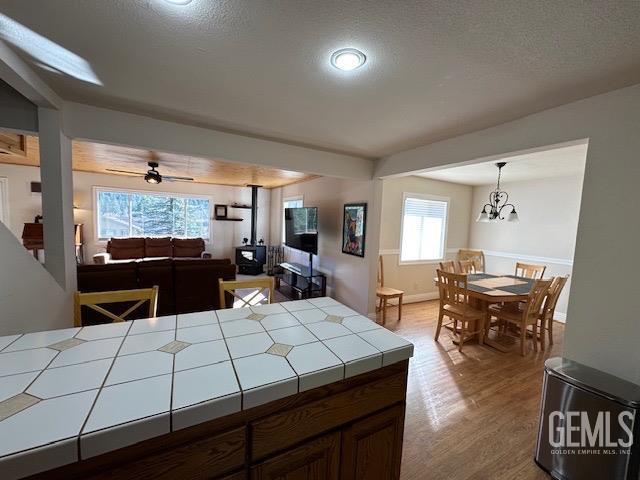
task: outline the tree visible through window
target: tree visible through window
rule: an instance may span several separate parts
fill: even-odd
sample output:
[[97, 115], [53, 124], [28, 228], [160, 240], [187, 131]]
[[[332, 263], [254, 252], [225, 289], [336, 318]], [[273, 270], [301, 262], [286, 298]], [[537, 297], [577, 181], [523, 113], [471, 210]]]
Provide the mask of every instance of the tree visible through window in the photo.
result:
[[418, 261], [439, 260], [444, 258], [446, 230], [448, 207], [448, 199], [434, 199], [423, 196], [405, 194], [403, 205], [401, 252], [401, 261], [407, 262]]
[[206, 198], [181, 196], [169, 194], [126, 191], [97, 190], [96, 194], [97, 210], [97, 226], [99, 239], [108, 239], [112, 237], [129, 237], [142, 236], [155, 237], [168, 236], [181, 238], [200, 237], [209, 240], [210, 224], [210, 201]]

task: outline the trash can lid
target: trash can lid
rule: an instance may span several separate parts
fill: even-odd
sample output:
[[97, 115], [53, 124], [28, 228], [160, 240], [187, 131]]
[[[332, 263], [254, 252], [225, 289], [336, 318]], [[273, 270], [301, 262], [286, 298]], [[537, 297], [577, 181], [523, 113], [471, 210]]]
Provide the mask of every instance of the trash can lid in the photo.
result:
[[545, 361], [545, 370], [548, 374], [562, 379], [567, 382], [583, 389], [602, 396], [632, 408], [640, 408], [640, 386], [628, 381], [577, 362], [561, 357], [553, 357]]

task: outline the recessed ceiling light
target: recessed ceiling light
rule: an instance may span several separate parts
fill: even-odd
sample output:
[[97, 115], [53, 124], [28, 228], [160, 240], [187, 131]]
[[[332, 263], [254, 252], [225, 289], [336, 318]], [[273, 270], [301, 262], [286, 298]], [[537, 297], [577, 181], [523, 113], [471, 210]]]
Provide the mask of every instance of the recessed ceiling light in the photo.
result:
[[192, 0], [164, 0], [168, 3], [174, 4], [177, 5], [185, 5], [189, 3], [191, 3]]
[[331, 57], [331, 64], [338, 69], [345, 71], [350, 71], [360, 67], [366, 62], [366, 56], [359, 50], [351, 48], [346, 48], [334, 52]]

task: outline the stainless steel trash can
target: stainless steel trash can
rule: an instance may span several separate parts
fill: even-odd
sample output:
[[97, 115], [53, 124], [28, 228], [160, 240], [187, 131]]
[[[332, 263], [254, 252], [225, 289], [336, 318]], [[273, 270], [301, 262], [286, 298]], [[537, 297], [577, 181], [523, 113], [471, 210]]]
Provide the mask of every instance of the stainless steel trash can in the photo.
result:
[[637, 416], [640, 405], [640, 386], [611, 375], [567, 359], [556, 357], [546, 361], [545, 366], [540, 419], [535, 455], [535, 462], [554, 478], [564, 480], [606, 479], [635, 480], [640, 479], [640, 444], [634, 439], [640, 439], [640, 420]]

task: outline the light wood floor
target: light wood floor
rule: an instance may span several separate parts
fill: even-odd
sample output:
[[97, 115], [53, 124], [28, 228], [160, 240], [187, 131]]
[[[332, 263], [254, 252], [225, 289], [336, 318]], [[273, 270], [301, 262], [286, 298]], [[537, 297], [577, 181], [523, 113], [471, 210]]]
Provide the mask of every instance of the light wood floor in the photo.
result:
[[533, 461], [544, 360], [550, 356], [558, 356], [561, 352], [564, 326], [556, 322], [554, 326], [554, 346], [543, 353], [532, 351], [524, 358], [516, 352], [504, 353], [474, 344], [466, 345], [461, 355], [451, 340], [451, 332], [444, 329], [439, 342], [433, 340], [437, 319], [438, 301], [404, 305], [402, 323], [396, 323], [397, 313], [396, 308], [389, 308], [386, 327], [415, 343], [415, 352], [410, 364], [401, 479], [406, 480], [447, 479], [517, 479], [521, 480], [549, 478]]

